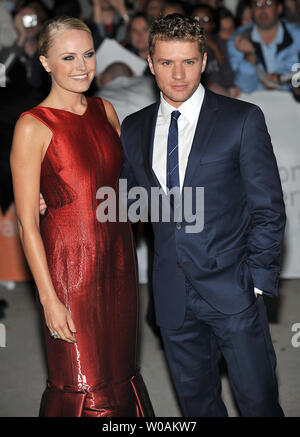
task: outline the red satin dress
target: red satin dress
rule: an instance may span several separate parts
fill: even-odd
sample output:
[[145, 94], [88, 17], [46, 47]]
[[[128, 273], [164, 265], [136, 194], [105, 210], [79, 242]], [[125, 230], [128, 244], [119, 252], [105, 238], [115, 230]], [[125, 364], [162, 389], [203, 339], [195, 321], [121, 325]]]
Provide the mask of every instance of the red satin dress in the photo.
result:
[[40, 189], [47, 205], [46, 214], [41, 218], [40, 229], [46, 253], [49, 270], [55, 290], [60, 300], [70, 311], [75, 324], [77, 343], [73, 344], [51, 337], [42, 314], [48, 369], [48, 383], [41, 402], [40, 416], [57, 417], [133, 417], [154, 416], [146, 388], [137, 367], [138, 294], [136, 256], [130, 222], [99, 222], [96, 217], [96, 210], [101, 200], [96, 200], [96, 192], [101, 186], [111, 187], [117, 190], [123, 157], [122, 148], [118, 134], [108, 121], [102, 101], [98, 98], [87, 98], [87, 108], [84, 114], [80, 115], [64, 110], [38, 106], [22, 114], [31, 114], [47, 126], [53, 134], [41, 166]]

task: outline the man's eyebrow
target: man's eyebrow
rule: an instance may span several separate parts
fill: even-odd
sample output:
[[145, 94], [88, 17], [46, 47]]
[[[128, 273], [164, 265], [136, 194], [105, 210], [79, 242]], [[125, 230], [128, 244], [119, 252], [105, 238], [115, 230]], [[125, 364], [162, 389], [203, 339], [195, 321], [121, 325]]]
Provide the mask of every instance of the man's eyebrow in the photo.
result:
[[[198, 60], [200, 58], [198, 57], [194, 57], [190, 58], [182, 59], [182, 61], [194, 60]], [[174, 61], [174, 60], [166, 58], [161, 58], [157, 59], [157, 61]]]
[[190, 60], [195, 60], [199, 59], [199, 55], [198, 57], [195, 57], [184, 59], [185, 61]]

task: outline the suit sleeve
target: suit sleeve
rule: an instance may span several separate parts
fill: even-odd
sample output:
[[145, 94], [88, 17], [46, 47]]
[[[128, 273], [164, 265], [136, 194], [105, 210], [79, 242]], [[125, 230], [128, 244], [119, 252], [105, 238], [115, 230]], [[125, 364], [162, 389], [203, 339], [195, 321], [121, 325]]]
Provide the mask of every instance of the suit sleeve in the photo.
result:
[[138, 184], [135, 178], [134, 172], [131, 166], [128, 156], [128, 151], [127, 147], [130, 147], [130, 144], [128, 144], [127, 136], [126, 119], [122, 122], [121, 130], [121, 139], [124, 155], [124, 157], [120, 176], [120, 180], [126, 180], [126, 188], [127, 188], [126, 192], [119, 193], [123, 196], [124, 200], [126, 195], [126, 202], [128, 208], [134, 200], [129, 201], [127, 196], [130, 189], [138, 185]]
[[245, 187], [249, 212], [252, 218], [252, 225], [248, 239], [248, 263], [255, 287], [261, 289], [267, 295], [277, 295], [280, 269], [279, 262], [280, 249], [284, 233], [286, 218], [281, 183], [276, 160], [262, 111], [256, 106], [252, 106], [248, 112], [243, 128], [240, 155], [240, 164], [242, 179]]

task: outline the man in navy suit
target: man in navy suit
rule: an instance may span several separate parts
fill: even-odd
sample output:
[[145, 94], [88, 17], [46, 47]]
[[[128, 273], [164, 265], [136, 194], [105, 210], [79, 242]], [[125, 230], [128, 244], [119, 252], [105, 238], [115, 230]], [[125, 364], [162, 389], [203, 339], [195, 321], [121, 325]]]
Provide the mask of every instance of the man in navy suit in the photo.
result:
[[255, 105], [221, 96], [204, 89], [199, 82], [206, 63], [205, 43], [202, 29], [197, 21], [178, 15], [170, 15], [154, 21], [150, 33], [150, 55], [147, 61], [161, 91], [160, 101], [127, 117], [122, 124], [122, 140], [125, 158], [121, 177], [127, 178], [128, 188], [139, 186], [147, 190], [150, 198], [152, 188], [161, 188], [165, 193], [177, 186], [184, 197], [185, 187], [204, 187], [204, 226], [201, 232], [187, 232], [187, 220], [163, 222], [153, 222], [155, 249], [153, 283], [156, 320], [160, 328], [169, 366], [184, 416], [227, 416], [227, 410], [221, 399], [221, 385], [218, 367], [219, 350], [225, 358], [233, 391], [242, 416], [284, 416], [278, 401], [278, 391], [275, 371], [276, 359], [270, 335], [262, 294], [273, 296], [277, 294], [279, 275], [278, 259], [285, 226], [285, 211], [278, 169], [262, 111]]

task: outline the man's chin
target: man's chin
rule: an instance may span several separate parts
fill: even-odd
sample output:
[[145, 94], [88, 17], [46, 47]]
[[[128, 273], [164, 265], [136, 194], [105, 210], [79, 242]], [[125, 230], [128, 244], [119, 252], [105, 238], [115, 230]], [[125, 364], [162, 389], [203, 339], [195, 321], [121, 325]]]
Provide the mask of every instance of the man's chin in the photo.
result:
[[273, 28], [277, 23], [277, 20], [276, 22], [266, 23], [268, 22], [263, 22], [259, 23], [258, 21], [257, 25], [260, 29], [265, 30], [269, 30]]
[[164, 94], [164, 98], [172, 105], [172, 102], [177, 104], [181, 104], [188, 100], [193, 94], [197, 88], [196, 89], [190, 90], [187, 93], [186, 89], [185, 92], [175, 91], [177, 92], [171, 92], [167, 94]]

